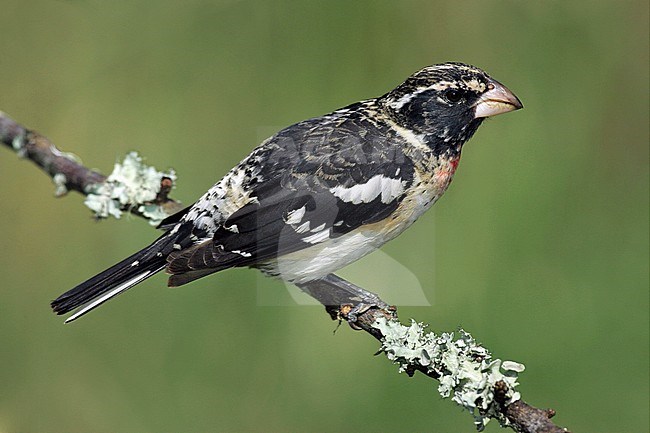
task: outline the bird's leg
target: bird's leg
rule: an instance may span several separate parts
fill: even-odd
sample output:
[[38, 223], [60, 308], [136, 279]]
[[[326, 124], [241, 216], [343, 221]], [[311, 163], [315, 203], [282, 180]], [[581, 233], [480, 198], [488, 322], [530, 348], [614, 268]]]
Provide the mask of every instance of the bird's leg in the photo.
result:
[[298, 284], [299, 288], [322, 303], [333, 319], [344, 318], [353, 328], [358, 316], [373, 308], [380, 309], [393, 314], [396, 308], [390, 306], [375, 294], [364, 289], [334, 274], [329, 274], [320, 279]]

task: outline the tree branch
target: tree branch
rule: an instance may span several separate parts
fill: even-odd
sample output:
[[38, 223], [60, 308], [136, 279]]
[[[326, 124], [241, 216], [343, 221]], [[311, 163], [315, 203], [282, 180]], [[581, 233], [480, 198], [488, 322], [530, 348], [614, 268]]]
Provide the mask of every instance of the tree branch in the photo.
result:
[[[399, 370], [411, 376], [417, 371], [439, 382], [438, 391], [443, 397], [451, 396], [454, 401], [471, 412], [480, 431], [491, 418], [519, 433], [568, 433], [550, 420], [556, 412], [535, 408], [522, 401], [516, 389], [518, 372], [523, 371], [523, 364], [495, 359], [465, 331], [459, 330], [456, 340], [453, 333], [425, 333], [426, 326], [413, 321], [408, 327], [398, 321], [396, 308], [389, 306], [377, 296], [335, 275], [331, 274], [320, 280], [299, 284], [300, 288], [322, 303], [333, 320], [346, 320], [353, 329], [365, 331], [382, 343], [380, 351], [399, 366]], [[126, 211], [155, 223], [179, 210], [180, 204], [167, 196], [173, 187], [175, 176], [174, 172], [162, 173], [142, 164], [142, 159], [136, 154], [128, 154], [123, 163], [116, 164], [113, 173], [107, 176], [84, 167], [75, 156], [60, 151], [45, 137], [20, 125], [0, 111], [0, 142], [11, 148], [21, 157], [31, 160], [52, 178], [57, 188], [56, 195], [61, 196], [71, 189], [87, 196], [85, 204], [92, 209], [98, 219], [112, 215], [119, 218], [122, 212]]]
[[122, 163], [116, 164], [113, 173], [107, 176], [83, 166], [79, 158], [72, 154], [60, 151], [50, 140], [37, 132], [27, 129], [0, 111], [0, 142], [12, 149], [21, 157], [30, 160], [51, 177], [56, 186], [55, 195], [59, 197], [64, 195], [70, 190], [76, 191], [86, 196], [85, 204], [94, 211], [96, 219], [111, 216], [119, 218], [124, 211], [147, 219], [154, 225], [167, 216], [179, 211], [182, 207], [180, 203], [167, 196], [173, 188], [176, 176], [173, 171], [159, 172], [152, 167], [145, 166], [137, 153], [130, 153]]
[[[378, 301], [373, 305], [369, 305], [365, 290], [337, 276], [331, 274], [323, 279], [299, 285], [302, 289], [323, 304], [333, 319], [345, 320], [355, 329], [363, 330], [383, 343], [380, 352], [385, 353], [389, 359], [400, 366], [400, 371], [412, 376], [418, 371], [440, 382], [438, 390], [443, 397], [448, 397], [451, 388], [454, 395], [453, 400], [473, 414], [477, 428], [481, 431], [490, 418], [497, 419], [502, 426], [507, 426], [520, 433], [570, 433], [567, 429], [556, 426], [550, 419], [556, 414], [552, 409], [542, 410], [525, 403], [515, 390], [517, 373], [523, 370], [522, 365], [508, 361], [492, 360], [490, 353], [463, 330], [459, 330], [460, 338], [454, 340], [453, 334], [445, 333], [439, 336], [432, 333], [424, 334], [425, 325], [413, 322], [408, 328], [399, 322], [395, 307], [390, 307], [373, 294]], [[363, 305], [361, 313], [355, 311], [359, 304]]]

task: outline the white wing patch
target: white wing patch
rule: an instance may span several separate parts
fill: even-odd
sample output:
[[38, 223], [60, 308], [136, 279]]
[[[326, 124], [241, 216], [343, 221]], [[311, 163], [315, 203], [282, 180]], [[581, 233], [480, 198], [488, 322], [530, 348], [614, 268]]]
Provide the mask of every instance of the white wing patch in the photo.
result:
[[223, 226], [224, 229], [230, 231], [234, 233], [239, 233], [239, 230], [237, 225], [235, 224], [233, 224], [229, 226]]
[[326, 224], [324, 223], [322, 223], [322, 224], [310, 230], [312, 232], [317, 232], [321, 231], [325, 228]]
[[330, 189], [331, 193], [343, 201], [353, 203], [351, 204], [370, 203], [381, 195], [381, 202], [387, 204], [393, 201], [404, 193], [404, 180], [389, 178], [382, 175], [376, 175], [366, 183], [354, 185], [348, 188], [341, 186], [337, 186]]
[[288, 212], [285, 221], [287, 224], [294, 225], [300, 223], [305, 214], [306, 210], [305, 206], [301, 207], [301, 208]]
[[314, 244], [322, 242], [328, 239], [330, 234], [331, 229], [328, 228], [328, 229], [317, 232], [314, 234], [301, 239], [303, 240], [301, 241]]

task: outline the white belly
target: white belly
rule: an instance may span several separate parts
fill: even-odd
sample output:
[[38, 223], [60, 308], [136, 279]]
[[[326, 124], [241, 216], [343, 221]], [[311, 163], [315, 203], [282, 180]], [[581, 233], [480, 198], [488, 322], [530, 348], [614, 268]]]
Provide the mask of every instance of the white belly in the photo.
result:
[[355, 261], [377, 249], [387, 241], [381, 234], [364, 231], [354, 231], [337, 238], [332, 239], [302, 250], [287, 254], [266, 263], [260, 267], [264, 272], [281, 278], [286, 281], [300, 283], [320, 278], [341, 268]]

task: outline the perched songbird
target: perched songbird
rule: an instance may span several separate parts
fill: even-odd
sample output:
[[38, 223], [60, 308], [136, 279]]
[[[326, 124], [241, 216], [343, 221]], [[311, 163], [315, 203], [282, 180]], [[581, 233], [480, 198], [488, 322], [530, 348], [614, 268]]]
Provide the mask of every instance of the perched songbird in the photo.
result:
[[179, 286], [215, 272], [234, 267], [252, 267], [289, 282], [300, 284], [322, 278], [375, 250], [404, 231], [445, 192], [457, 167], [463, 145], [475, 132], [485, 118], [522, 108], [522, 104], [514, 94], [479, 68], [459, 63], [444, 63], [423, 68], [384, 96], [355, 103], [322, 116], [299, 122], [282, 130], [262, 143], [191, 206], [163, 221], [160, 226], [166, 232], [150, 245], [63, 294], [51, 303], [55, 313], [62, 314], [78, 309], [66, 322], [73, 320], [162, 270], [170, 274], [168, 286]]

